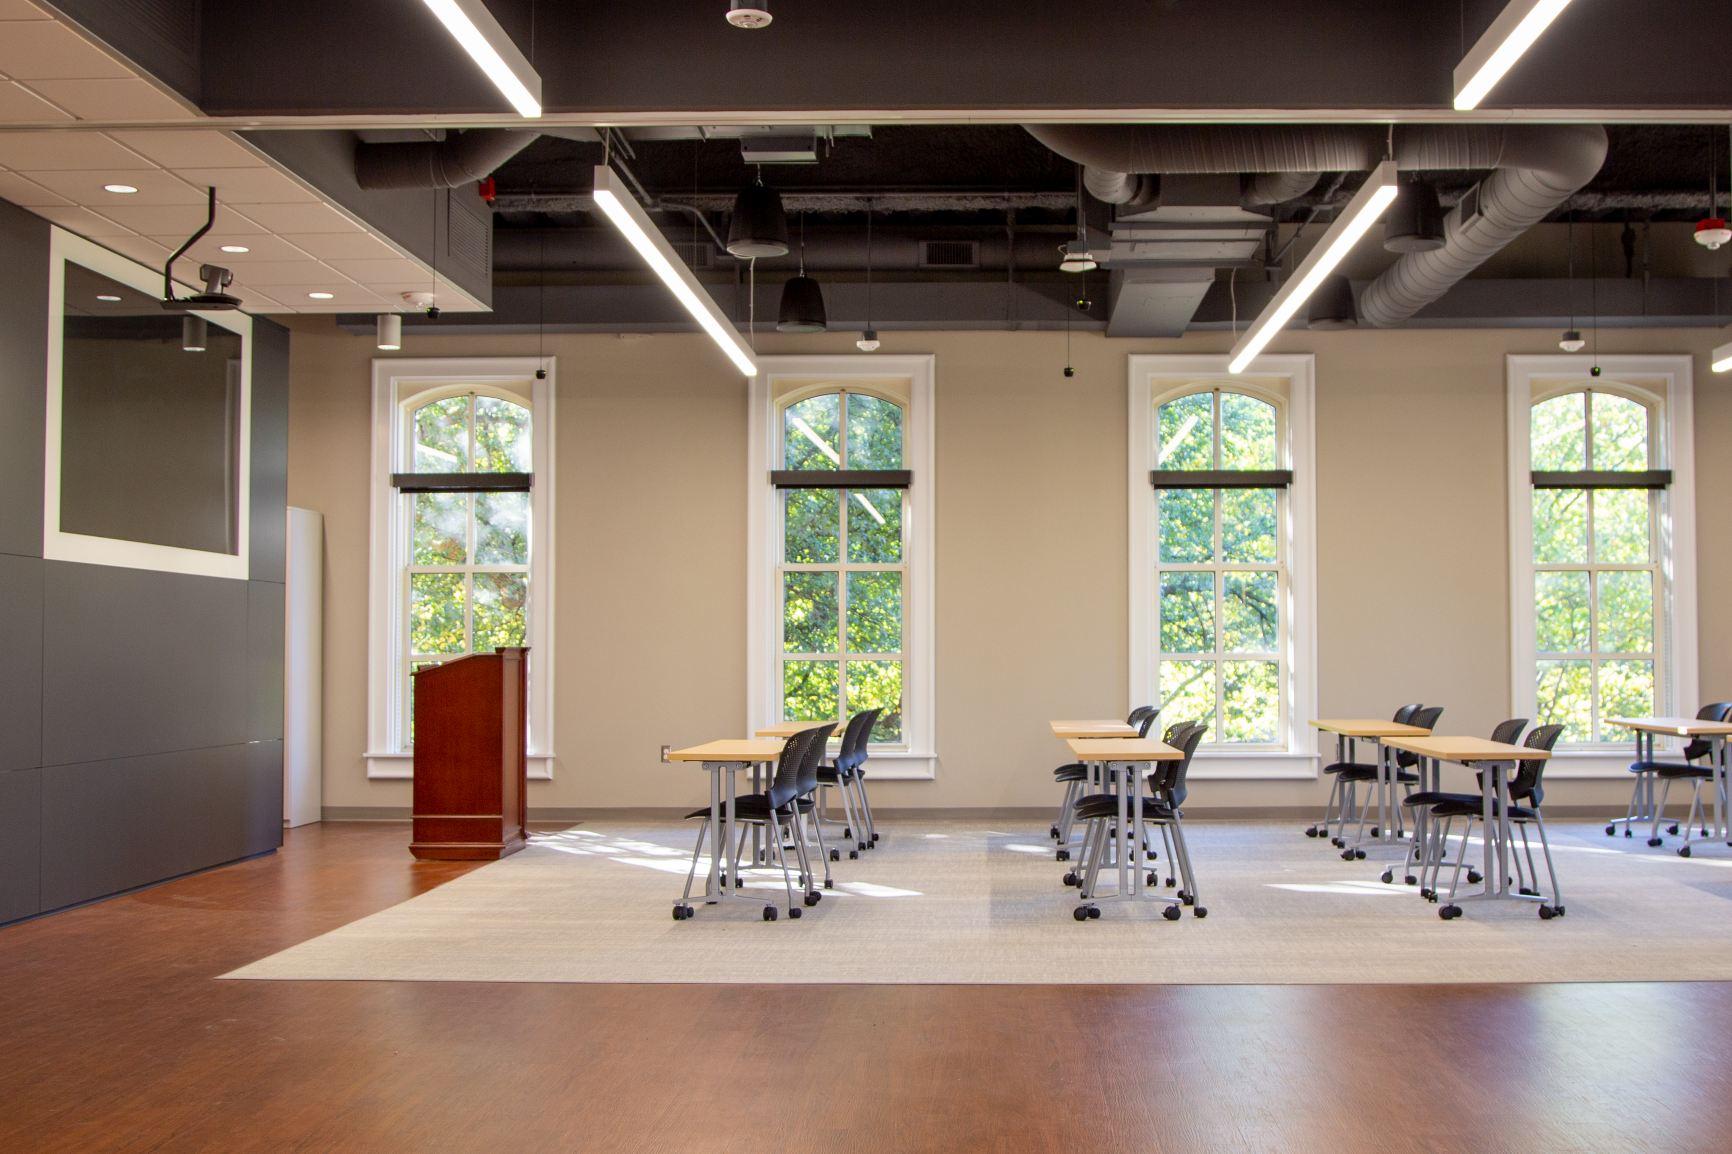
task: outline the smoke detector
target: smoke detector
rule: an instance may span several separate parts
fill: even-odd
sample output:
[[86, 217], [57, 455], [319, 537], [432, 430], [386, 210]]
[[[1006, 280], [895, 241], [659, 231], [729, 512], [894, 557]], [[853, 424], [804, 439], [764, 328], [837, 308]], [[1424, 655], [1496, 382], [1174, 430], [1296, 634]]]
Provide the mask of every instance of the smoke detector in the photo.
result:
[[1718, 218], [1707, 218], [1697, 224], [1694, 235], [1696, 241], [1711, 251], [1732, 240], [1732, 229], [1728, 229], [1726, 220]]
[[727, 10], [726, 19], [733, 26], [746, 29], [756, 29], [768, 26], [773, 20], [771, 13], [765, 8], [734, 5]]
[[434, 304], [435, 294], [429, 291], [416, 291], [414, 292], [402, 292], [401, 296], [405, 303], [417, 308], [425, 308]]

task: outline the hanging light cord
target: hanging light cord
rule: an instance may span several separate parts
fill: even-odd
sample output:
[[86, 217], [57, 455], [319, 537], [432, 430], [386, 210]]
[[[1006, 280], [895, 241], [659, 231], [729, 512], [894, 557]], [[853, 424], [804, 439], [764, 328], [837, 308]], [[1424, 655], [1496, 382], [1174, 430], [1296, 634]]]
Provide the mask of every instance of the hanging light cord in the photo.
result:
[[869, 333], [872, 329], [873, 301], [872, 261], [873, 256], [872, 235], [872, 205], [871, 198], [866, 198], [867, 231], [867, 286], [868, 292], [866, 328]]
[[749, 260], [749, 288], [748, 292], [749, 334], [754, 354], [756, 353], [755, 335], [755, 266], [756, 256]]

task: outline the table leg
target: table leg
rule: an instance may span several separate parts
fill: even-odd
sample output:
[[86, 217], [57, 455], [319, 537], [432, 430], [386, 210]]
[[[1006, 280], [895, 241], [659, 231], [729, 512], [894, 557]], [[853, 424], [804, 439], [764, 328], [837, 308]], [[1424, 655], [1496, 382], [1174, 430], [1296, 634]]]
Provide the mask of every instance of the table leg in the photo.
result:
[[739, 862], [735, 851], [736, 839], [737, 794], [735, 774], [736, 765], [728, 765], [726, 772], [727, 781], [726, 840], [727, 851], [731, 861], [730, 876], [725, 879], [726, 883], [723, 888], [723, 897], [733, 896], [733, 891], [739, 889]]
[[1496, 883], [1495, 857], [1496, 827], [1494, 819], [1493, 805], [1497, 794], [1496, 783], [1497, 767], [1495, 763], [1489, 767], [1491, 778], [1482, 784], [1482, 804], [1483, 894], [1489, 898], [1494, 894]]
[[1136, 786], [1131, 803], [1136, 806], [1134, 835], [1131, 851], [1135, 856], [1132, 872], [1132, 894], [1139, 900], [1143, 893], [1146, 862], [1143, 849], [1146, 836], [1145, 818], [1141, 792], [1142, 772], [1146, 767], [1146, 763], [1139, 763], [1134, 766], [1127, 764], [1126, 770], [1136, 772]]
[[1498, 894], [1506, 897], [1510, 891], [1510, 856], [1513, 851], [1511, 841], [1512, 829], [1510, 815], [1509, 780], [1507, 770], [1500, 764], [1496, 769], [1495, 778], [1498, 795], [1498, 850], [1497, 855], [1499, 870]]
[[[1119, 878], [1117, 895], [1121, 898], [1130, 893], [1128, 867], [1129, 862], [1125, 844], [1129, 829], [1129, 813], [1127, 805], [1127, 781], [1130, 776], [1130, 763], [1119, 763], [1116, 778], [1118, 805], [1117, 841], [1118, 845], [1118, 868]], [[1109, 776], [1113, 772], [1109, 766]]]
[[719, 848], [723, 845], [722, 832], [721, 775], [729, 771], [729, 767], [718, 763], [706, 767], [711, 769], [711, 811], [710, 832], [712, 852], [706, 888], [706, 899], [715, 900], [722, 891], [719, 874], [723, 858]]

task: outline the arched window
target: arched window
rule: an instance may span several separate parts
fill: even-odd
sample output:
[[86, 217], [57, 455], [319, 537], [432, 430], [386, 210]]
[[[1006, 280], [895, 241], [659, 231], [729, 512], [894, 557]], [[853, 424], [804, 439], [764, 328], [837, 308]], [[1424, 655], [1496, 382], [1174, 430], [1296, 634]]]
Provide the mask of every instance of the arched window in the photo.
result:
[[1283, 414], [1273, 399], [1206, 385], [1159, 401], [1150, 449], [1157, 472], [1210, 474], [1193, 488], [1183, 476], [1157, 482], [1156, 554], [1157, 680], [1163, 721], [1201, 720], [1211, 727], [1205, 740], [1211, 745], [1275, 747], [1284, 741], [1287, 702], [1285, 667], [1288, 661], [1286, 489], [1279, 487], [1240, 487], [1268, 479], [1233, 474], [1270, 474], [1285, 467]]
[[[829, 721], [869, 708], [883, 709], [871, 738], [879, 744], [903, 744], [903, 682], [907, 579], [906, 488], [830, 487], [822, 476], [801, 479], [812, 486], [780, 489], [781, 539], [777, 568], [780, 607], [777, 675], [783, 720]], [[809, 473], [901, 471], [904, 467], [904, 408], [897, 401], [865, 391], [820, 386], [821, 392], [798, 394], [781, 406], [779, 469]]]
[[1532, 532], [1535, 722], [1563, 724], [1562, 741], [1574, 743], [1626, 741], [1630, 731], [1604, 724], [1604, 718], [1651, 716], [1663, 699], [1660, 616], [1662, 582], [1659, 531], [1663, 487], [1648, 487], [1659, 453], [1655, 400], [1610, 384], [1541, 395], [1531, 406]]

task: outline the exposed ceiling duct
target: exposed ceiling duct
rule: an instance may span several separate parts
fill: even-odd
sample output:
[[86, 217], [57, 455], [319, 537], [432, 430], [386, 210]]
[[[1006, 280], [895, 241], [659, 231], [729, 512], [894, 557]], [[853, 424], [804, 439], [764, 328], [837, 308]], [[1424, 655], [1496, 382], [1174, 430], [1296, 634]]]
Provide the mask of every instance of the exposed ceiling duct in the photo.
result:
[[1445, 244], [1436, 250], [1406, 253], [1362, 293], [1359, 315], [1370, 324], [1385, 328], [1410, 318], [1518, 236], [1556, 210], [1596, 175], [1605, 159], [1608, 137], [1599, 125], [1446, 126], [1434, 125], [1401, 126], [1392, 132], [1371, 126], [1194, 125], [1035, 125], [1025, 129], [1059, 155], [1086, 166], [1084, 186], [1118, 192], [1134, 187], [1148, 205], [1158, 203], [1144, 179], [1152, 173], [1253, 173], [1250, 184], [1261, 196], [1281, 189], [1260, 187], [1257, 174], [1369, 170], [1391, 148], [1402, 171], [1496, 169], [1458, 202], [1444, 222]]
[[455, 188], [485, 178], [541, 135], [535, 131], [503, 129], [473, 129], [447, 135], [444, 140], [403, 143], [357, 143], [355, 155], [356, 180], [362, 190]]

